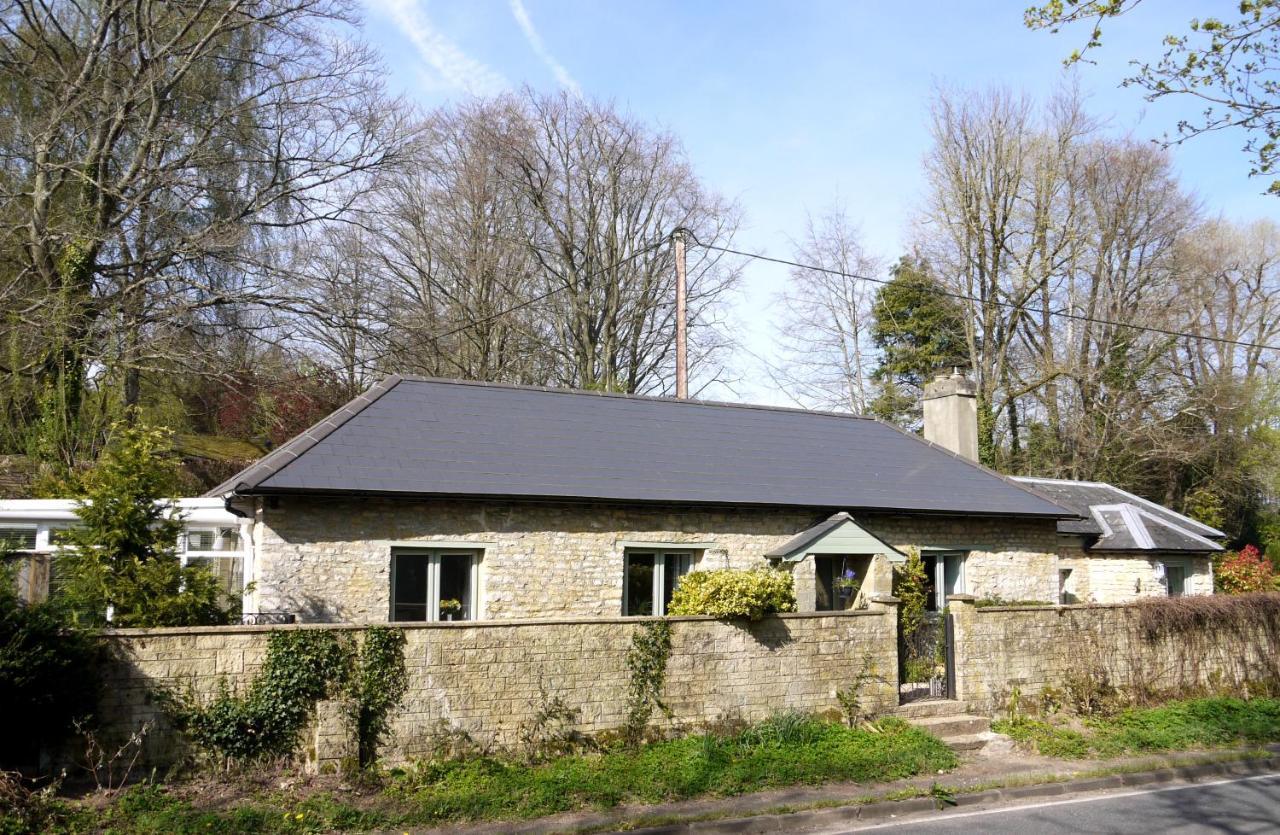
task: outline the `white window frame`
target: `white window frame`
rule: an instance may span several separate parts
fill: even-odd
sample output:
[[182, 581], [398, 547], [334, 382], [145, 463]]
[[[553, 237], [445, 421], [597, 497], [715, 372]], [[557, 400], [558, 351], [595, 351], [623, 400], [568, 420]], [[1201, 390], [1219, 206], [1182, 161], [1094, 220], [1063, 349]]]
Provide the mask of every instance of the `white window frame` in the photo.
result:
[[[388, 621], [398, 623], [442, 622], [439, 616], [440, 594], [440, 565], [442, 556], [468, 556], [471, 560], [469, 591], [473, 609], [470, 621], [483, 620], [483, 609], [480, 591], [480, 568], [483, 558], [483, 549], [441, 548], [437, 549], [397, 548], [392, 550], [389, 573], [390, 577]], [[427, 559], [426, 621], [395, 621], [396, 562], [398, 557], [419, 557]]]
[[646, 548], [637, 547], [624, 550], [623, 567], [623, 583], [622, 616], [627, 617], [641, 617], [645, 615], [628, 615], [629, 598], [627, 574], [633, 558], [647, 556], [653, 561], [652, 598], [656, 607], [662, 610], [650, 616], [664, 616], [671, 601], [665, 599], [665, 574], [666, 556], [677, 557], [679, 569], [678, 576], [682, 577], [692, 571], [697, 559], [696, 551], [689, 549]]
[[[0, 524], [1, 527], [13, 530], [30, 531], [34, 534], [33, 539], [33, 548], [29, 549], [22, 548], [13, 549], [13, 553], [30, 554], [48, 550], [47, 541], [47, 526], [42, 526], [37, 523], [12, 522], [5, 524]], [[44, 547], [42, 548], [42, 536]]]

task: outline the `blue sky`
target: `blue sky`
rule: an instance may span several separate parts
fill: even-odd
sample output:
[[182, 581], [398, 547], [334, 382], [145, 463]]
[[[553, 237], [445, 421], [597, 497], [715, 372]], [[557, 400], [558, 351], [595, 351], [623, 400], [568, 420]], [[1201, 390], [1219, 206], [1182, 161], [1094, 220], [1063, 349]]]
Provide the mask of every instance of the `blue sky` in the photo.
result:
[[[928, 100], [936, 85], [974, 87], [1001, 84], [1042, 97], [1063, 80], [1062, 57], [1083, 42], [1084, 31], [1032, 32], [1022, 26], [1022, 10], [1030, 0], [911, 3], [759, 0], [606, 2], [602, 0], [366, 0], [365, 37], [381, 50], [392, 73], [392, 87], [428, 107], [527, 84], [538, 89], [575, 88], [680, 136], [697, 171], [707, 184], [742, 204], [746, 221], [735, 243], [741, 248], [786, 257], [804, 227], [806, 212], [819, 213], [838, 199], [861, 228], [867, 249], [888, 263], [902, 253], [910, 237], [909, 221], [923, 191], [921, 159], [928, 149]], [[1189, 104], [1166, 101], [1147, 104], [1136, 90], [1118, 88], [1132, 56], [1157, 56], [1163, 34], [1182, 30], [1189, 19], [1215, 11], [1230, 15], [1233, 2], [1158, 0], [1109, 25], [1095, 64], [1074, 71], [1092, 114], [1107, 119], [1109, 132], [1155, 139], [1197, 110]], [[1241, 135], [1226, 133], [1199, 138], [1172, 151], [1184, 184], [1199, 196], [1208, 212], [1242, 220], [1280, 215], [1280, 199], [1262, 196], [1263, 181], [1250, 179]], [[786, 279], [782, 268], [757, 262], [748, 266], [738, 312], [742, 340], [750, 353], [769, 357], [772, 341], [768, 303]], [[760, 384], [745, 382], [717, 396], [761, 402], [785, 402]], [[741, 370], [747, 380], [759, 378], [747, 362]]]

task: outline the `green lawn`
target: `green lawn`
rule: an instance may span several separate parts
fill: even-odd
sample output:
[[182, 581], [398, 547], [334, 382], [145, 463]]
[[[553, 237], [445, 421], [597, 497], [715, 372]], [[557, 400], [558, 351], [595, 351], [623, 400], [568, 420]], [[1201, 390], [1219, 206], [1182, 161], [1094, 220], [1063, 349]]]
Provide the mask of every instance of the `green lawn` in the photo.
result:
[[[256, 796], [216, 810], [204, 809], [181, 793], [156, 786], [133, 788], [105, 809], [90, 815], [70, 804], [63, 804], [61, 830], [143, 833], [315, 832], [427, 825], [459, 821], [528, 818], [581, 809], [604, 809], [626, 802], [652, 803], [718, 795], [733, 795], [770, 788], [837, 781], [879, 782], [955, 768], [955, 753], [932, 736], [897, 719], [884, 719], [872, 728], [857, 729], [798, 715], [782, 715], [731, 736], [697, 735], [647, 745], [635, 752], [624, 749], [560, 757], [537, 766], [493, 757], [426, 763], [388, 773], [378, 796], [345, 801], [325, 792], [302, 797], [280, 794]], [[0, 833], [8, 831], [0, 814]]]
[[1046, 756], [1065, 758], [1112, 757], [1133, 753], [1171, 751], [1245, 743], [1256, 744], [1280, 741], [1280, 698], [1258, 698], [1247, 701], [1223, 697], [1177, 701], [1153, 708], [1125, 710], [1112, 716], [1087, 718], [1080, 727], [1067, 727], [1064, 723], [1029, 719], [1001, 720], [993, 723], [993, 730], [1010, 736]]

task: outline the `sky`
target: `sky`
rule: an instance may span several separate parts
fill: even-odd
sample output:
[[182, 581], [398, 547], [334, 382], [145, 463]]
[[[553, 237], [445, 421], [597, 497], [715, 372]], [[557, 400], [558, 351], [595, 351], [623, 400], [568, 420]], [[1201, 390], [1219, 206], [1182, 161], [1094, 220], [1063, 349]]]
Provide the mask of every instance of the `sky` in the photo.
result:
[[[1021, 22], [1026, 0], [904, 3], [863, 0], [684, 0], [365, 0], [364, 37], [384, 53], [392, 89], [428, 108], [525, 86], [548, 91], [563, 88], [612, 103], [630, 115], [680, 136], [696, 172], [708, 186], [741, 204], [745, 221], [734, 243], [737, 248], [788, 258], [809, 214], [818, 215], [838, 202], [861, 230], [864, 246], [887, 266], [909, 248], [912, 218], [923, 197], [929, 102], [935, 89], [1004, 86], [1043, 99], [1065, 80], [1062, 58], [1084, 43], [1084, 30], [1030, 31]], [[1169, 99], [1147, 104], [1137, 89], [1119, 87], [1134, 57], [1158, 58], [1161, 38], [1201, 14], [1231, 15], [1234, 2], [1158, 0], [1108, 24], [1094, 63], [1069, 71], [1108, 133], [1156, 140], [1198, 111], [1191, 103]], [[1280, 198], [1262, 196], [1263, 181], [1249, 178], [1242, 134], [1227, 132], [1197, 138], [1170, 151], [1185, 186], [1199, 197], [1207, 214], [1239, 220], [1280, 217]], [[738, 382], [708, 394], [723, 399], [786, 405], [786, 398], [766, 384], [761, 363], [773, 357], [774, 298], [787, 281], [785, 267], [748, 262], [736, 313], [742, 351]]]

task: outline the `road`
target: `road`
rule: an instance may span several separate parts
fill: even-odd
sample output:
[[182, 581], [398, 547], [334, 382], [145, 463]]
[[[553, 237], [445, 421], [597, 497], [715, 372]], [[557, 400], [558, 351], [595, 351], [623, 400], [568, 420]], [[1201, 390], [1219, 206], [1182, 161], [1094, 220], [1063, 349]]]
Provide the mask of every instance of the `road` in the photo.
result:
[[995, 835], [1055, 835], [1059, 833], [1136, 833], [1158, 832], [1163, 835], [1201, 833], [1280, 833], [1280, 773], [1251, 777], [1091, 795], [1068, 799], [986, 809], [946, 811], [908, 818], [892, 823], [827, 831], [832, 834], [846, 832], [925, 833], [939, 835], [950, 833], [981, 833]]

